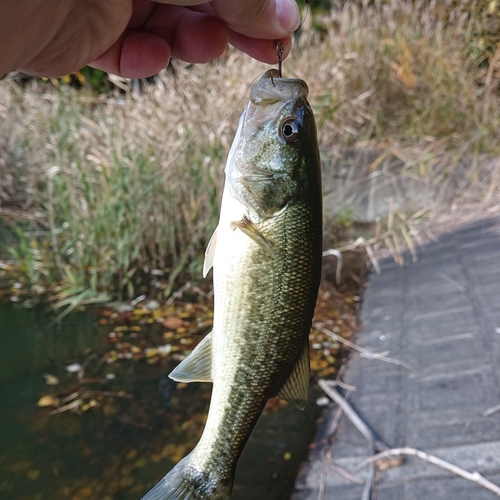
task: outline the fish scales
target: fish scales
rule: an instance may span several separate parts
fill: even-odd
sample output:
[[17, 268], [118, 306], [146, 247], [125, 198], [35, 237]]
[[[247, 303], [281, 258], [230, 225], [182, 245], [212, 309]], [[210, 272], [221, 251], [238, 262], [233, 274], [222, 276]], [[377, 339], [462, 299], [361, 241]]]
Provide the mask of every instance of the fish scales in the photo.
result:
[[219, 224], [207, 250], [205, 272], [214, 265], [214, 329], [170, 376], [179, 381], [213, 381], [213, 391], [206, 426], [198, 444], [143, 500], [171, 499], [224, 500], [230, 498], [236, 463], [268, 400], [277, 395], [301, 407], [306, 404], [309, 379], [308, 337], [311, 326], [321, 271], [322, 219], [320, 166], [314, 118], [307, 102], [307, 86], [299, 79], [282, 79], [268, 72], [252, 90], [250, 102], [242, 117], [228, 160]]

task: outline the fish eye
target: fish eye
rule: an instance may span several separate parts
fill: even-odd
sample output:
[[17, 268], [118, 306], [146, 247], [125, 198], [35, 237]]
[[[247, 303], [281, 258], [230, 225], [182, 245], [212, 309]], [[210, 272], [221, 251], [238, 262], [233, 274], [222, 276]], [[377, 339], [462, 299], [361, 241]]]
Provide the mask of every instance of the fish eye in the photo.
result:
[[296, 119], [292, 118], [287, 118], [289, 119], [284, 120], [281, 126], [280, 130], [280, 134], [283, 140], [287, 143], [291, 143], [296, 141], [298, 137], [299, 133], [299, 125]]

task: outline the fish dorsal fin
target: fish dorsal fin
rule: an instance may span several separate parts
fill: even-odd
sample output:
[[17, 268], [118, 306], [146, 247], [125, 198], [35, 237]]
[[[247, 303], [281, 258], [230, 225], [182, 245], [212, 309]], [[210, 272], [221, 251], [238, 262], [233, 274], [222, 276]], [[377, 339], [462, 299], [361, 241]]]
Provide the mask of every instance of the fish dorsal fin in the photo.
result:
[[277, 396], [294, 405], [302, 411], [305, 407], [307, 402], [309, 389], [310, 370], [309, 355], [309, 346], [307, 342], [304, 348], [300, 356], [300, 357], [287, 381], [278, 393]]
[[235, 221], [231, 222], [231, 226], [236, 229], [240, 229], [243, 233], [249, 237], [274, 258], [276, 254], [270, 241], [266, 239], [256, 227], [248, 218], [244, 217], [241, 221]]
[[178, 382], [182, 382], [186, 383], [193, 382], [212, 382], [211, 367], [212, 369], [212, 333], [209, 333], [195, 348], [169, 375], [170, 378]]
[[217, 228], [216, 228], [208, 244], [205, 254], [205, 258], [203, 268], [203, 277], [205, 278], [213, 265], [214, 258], [217, 238]]

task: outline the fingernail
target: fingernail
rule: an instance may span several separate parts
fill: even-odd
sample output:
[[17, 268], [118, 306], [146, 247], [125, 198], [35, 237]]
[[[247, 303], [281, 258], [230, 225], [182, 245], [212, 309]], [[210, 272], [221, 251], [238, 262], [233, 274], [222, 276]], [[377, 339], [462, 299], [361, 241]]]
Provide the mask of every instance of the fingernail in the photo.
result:
[[276, 0], [276, 13], [279, 24], [285, 29], [291, 32], [295, 31], [299, 27], [300, 23], [300, 14], [298, 6], [295, 0]]

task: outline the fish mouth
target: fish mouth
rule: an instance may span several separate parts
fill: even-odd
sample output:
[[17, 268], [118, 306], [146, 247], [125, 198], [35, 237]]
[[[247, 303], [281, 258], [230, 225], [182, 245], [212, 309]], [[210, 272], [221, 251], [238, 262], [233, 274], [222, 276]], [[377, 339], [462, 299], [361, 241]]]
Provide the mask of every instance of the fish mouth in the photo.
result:
[[292, 101], [302, 99], [306, 100], [308, 96], [309, 90], [307, 85], [303, 80], [296, 78], [285, 78], [279, 77], [278, 70], [274, 69], [267, 70], [259, 81], [253, 85], [250, 96], [250, 101], [256, 105], [269, 105], [277, 102]]

